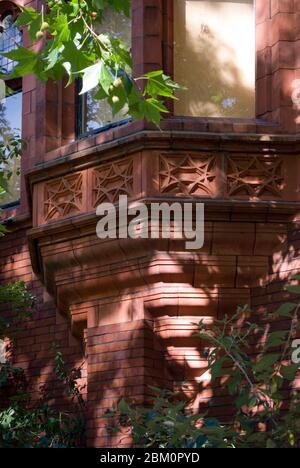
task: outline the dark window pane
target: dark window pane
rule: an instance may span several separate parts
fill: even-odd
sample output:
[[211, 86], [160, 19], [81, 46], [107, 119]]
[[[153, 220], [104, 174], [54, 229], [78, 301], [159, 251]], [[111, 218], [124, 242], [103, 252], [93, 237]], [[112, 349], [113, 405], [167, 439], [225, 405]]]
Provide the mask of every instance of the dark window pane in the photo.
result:
[[[113, 116], [110, 106], [106, 101], [96, 101], [93, 97], [96, 91], [92, 91], [80, 97], [79, 110], [79, 135], [93, 132], [112, 124], [122, 121], [126, 113], [126, 109], [115, 116]], [[96, 28], [98, 33], [104, 32], [123, 40], [129, 47], [131, 44], [131, 19], [122, 14], [119, 14], [112, 11], [107, 11], [104, 22]]]
[[121, 121], [125, 119], [126, 109], [117, 114], [113, 116], [111, 109], [107, 101], [98, 101], [93, 98], [95, 91], [91, 91], [81, 98], [82, 100], [82, 109], [83, 117], [82, 121], [83, 127], [81, 131], [82, 134], [94, 132], [102, 128]]

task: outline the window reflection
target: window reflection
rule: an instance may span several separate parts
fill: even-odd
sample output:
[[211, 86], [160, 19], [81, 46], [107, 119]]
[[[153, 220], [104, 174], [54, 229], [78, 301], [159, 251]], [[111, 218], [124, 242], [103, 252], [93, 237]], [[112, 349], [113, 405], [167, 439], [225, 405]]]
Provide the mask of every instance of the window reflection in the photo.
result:
[[[94, 100], [94, 96], [97, 90], [93, 90], [80, 98], [79, 107], [79, 126], [78, 131], [79, 135], [82, 135], [93, 132], [105, 127], [123, 120], [126, 113], [126, 109], [114, 116], [113, 116], [110, 105], [105, 101], [100, 101]], [[112, 10], [107, 10], [103, 21], [96, 29], [98, 33], [104, 32], [124, 41], [129, 47], [131, 44], [131, 33], [132, 29], [131, 18], [126, 17], [124, 14], [118, 13]]]
[[[11, 137], [16, 136], [21, 137], [22, 113], [22, 90], [19, 90], [8, 96], [0, 102], [0, 139], [5, 143], [7, 143]], [[20, 158], [15, 158], [3, 167], [7, 173], [11, 173], [8, 186], [8, 192], [3, 195], [0, 199], [0, 203], [4, 204], [19, 200], [20, 196]]]

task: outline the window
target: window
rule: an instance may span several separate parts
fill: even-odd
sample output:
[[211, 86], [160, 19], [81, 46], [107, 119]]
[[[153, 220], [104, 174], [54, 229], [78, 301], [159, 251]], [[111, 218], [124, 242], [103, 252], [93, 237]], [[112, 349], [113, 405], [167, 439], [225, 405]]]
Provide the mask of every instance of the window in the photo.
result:
[[[95, 91], [91, 91], [85, 95], [79, 97], [78, 108], [78, 135], [81, 136], [102, 130], [108, 127], [117, 125], [129, 120], [124, 118], [123, 112], [115, 116], [112, 115], [112, 112], [110, 107], [106, 101], [97, 101], [93, 99]], [[131, 33], [132, 29], [131, 24], [131, 19], [122, 14], [108, 10], [102, 24], [98, 26], [99, 35], [104, 28], [106, 33], [123, 40], [126, 44], [131, 45]], [[105, 25], [103, 29], [103, 24]]]
[[175, 114], [183, 116], [251, 118], [255, 117], [255, 27], [254, 0], [174, 0], [174, 76], [175, 80], [186, 87], [188, 91], [180, 92], [180, 99], [175, 105]]
[[[21, 137], [22, 115], [22, 79], [10, 80], [9, 75], [12, 71], [14, 67], [14, 62], [0, 55], [0, 72], [7, 77], [2, 83], [0, 91], [0, 138], [5, 144], [13, 135]], [[22, 43], [22, 35], [18, 28], [14, 25], [15, 15], [14, 11], [9, 9], [0, 15], [0, 53], [8, 52], [14, 49]], [[18, 201], [20, 197], [20, 179], [19, 175], [20, 167], [20, 162], [17, 158], [11, 161], [7, 170], [12, 174], [9, 183], [8, 192], [0, 200], [1, 204], [5, 204]]]

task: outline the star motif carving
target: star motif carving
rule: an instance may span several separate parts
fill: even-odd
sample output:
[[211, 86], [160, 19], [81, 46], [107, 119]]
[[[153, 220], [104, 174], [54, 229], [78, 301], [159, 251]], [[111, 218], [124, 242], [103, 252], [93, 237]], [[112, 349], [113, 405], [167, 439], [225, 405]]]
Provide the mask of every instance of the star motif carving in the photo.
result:
[[129, 197], [133, 195], [133, 159], [127, 160], [121, 161], [94, 169], [93, 176], [93, 206], [95, 207], [104, 202], [116, 203], [118, 200], [120, 195], [126, 195]]
[[164, 193], [174, 193], [185, 196], [209, 196], [213, 194], [213, 189], [212, 184], [216, 178], [216, 158], [211, 155], [207, 156], [207, 155], [196, 157], [187, 154], [182, 156], [171, 157], [167, 155], [161, 155], [160, 162], [160, 190]]
[[56, 181], [46, 184], [45, 189], [45, 201], [44, 205], [45, 219], [47, 221], [73, 215], [82, 211], [82, 175], [80, 174], [64, 177]]
[[229, 196], [239, 196], [244, 195], [251, 197], [251, 198], [272, 197], [280, 198], [284, 183], [283, 170], [283, 163], [282, 158], [258, 156], [252, 156], [248, 158], [242, 157], [228, 157], [228, 173], [227, 177], [228, 183], [228, 192]]

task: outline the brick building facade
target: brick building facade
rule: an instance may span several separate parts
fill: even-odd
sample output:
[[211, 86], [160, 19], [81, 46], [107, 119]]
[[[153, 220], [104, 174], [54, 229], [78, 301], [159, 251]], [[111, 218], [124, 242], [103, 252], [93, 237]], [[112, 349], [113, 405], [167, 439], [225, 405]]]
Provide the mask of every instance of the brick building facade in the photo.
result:
[[[40, 83], [31, 76], [23, 78], [23, 115], [22, 132], [29, 145], [22, 159], [22, 184], [20, 205], [5, 210], [3, 217], [9, 220], [10, 233], [0, 242], [0, 282], [23, 279], [37, 297], [37, 310], [28, 328], [17, 341], [14, 354], [15, 363], [23, 367], [31, 378], [33, 397], [38, 398], [39, 385], [54, 379], [50, 343], [57, 342], [70, 366], [83, 365], [82, 380], [86, 385], [86, 396], [88, 407], [87, 446], [109, 446], [117, 442], [106, 431], [103, 412], [121, 397], [132, 396], [142, 403], [149, 392], [148, 385], [178, 387], [184, 380], [188, 385], [188, 396], [193, 398], [195, 407], [213, 406], [215, 414], [223, 418], [231, 408], [223, 387], [211, 389], [205, 367], [205, 359], [199, 343], [192, 337], [195, 328], [193, 324], [203, 318], [208, 321], [234, 311], [238, 304], [249, 304], [259, 314], [285, 299], [284, 284], [292, 274], [299, 271], [300, 234], [297, 229], [300, 204], [300, 119], [295, 90], [300, 74], [300, 2], [296, 0], [256, 0], [256, 115], [252, 119], [179, 117], [172, 113], [163, 121], [161, 132], [146, 122], [132, 122], [77, 140], [75, 125], [75, 90], [62, 84]], [[116, 201], [118, 194], [126, 194], [133, 200], [185, 201], [193, 198], [206, 201], [205, 246], [199, 251], [186, 251], [181, 240], [99, 240], [96, 236], [96, 207], [99, 201]], [[173, 0], [132, 0], [133, 57], [136, 75], [158, 68], [173, 74]], [[39, 3], [24, 0], [25, 6]]]

